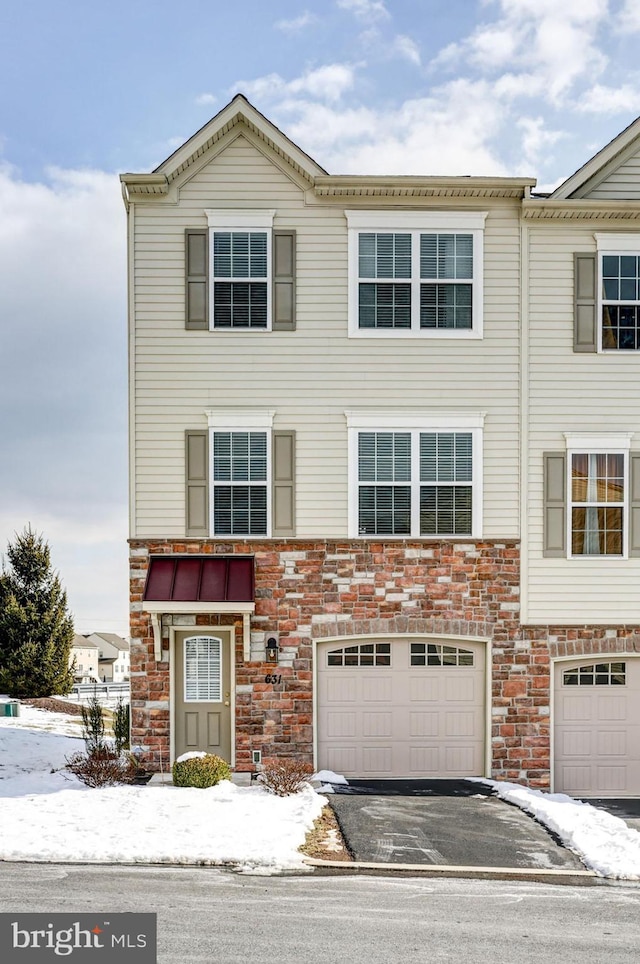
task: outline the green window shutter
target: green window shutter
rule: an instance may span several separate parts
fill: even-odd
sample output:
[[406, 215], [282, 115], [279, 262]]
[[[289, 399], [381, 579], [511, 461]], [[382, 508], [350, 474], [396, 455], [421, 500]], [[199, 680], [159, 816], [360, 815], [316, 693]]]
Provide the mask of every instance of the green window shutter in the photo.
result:
[[629, 538], [629, 556], [640, 556], [640, 452], [635, 452], [631, 451], [629, 459], [630, 465], [630, 488], [629, 507], [630, 515]]
[[273, 514], [272, 527], [272, 536], [277, 537], [291, 537], [295, 535], [295, 431], [274, 431], [272, 437]]
[[186, 288], [185, 294], [186, 304], [185, 326], [187, 329], [208, 330], [209, 326], [208, 309], [208, 229], [185, 229], [185, 266]]
[[574, 352], [597, 352], [597, 346], [597, 270], [596, 253], [583, 254], [575, 253], [574, 258], [574, 293], [575, 297], [574, 316]]
[[294, 330], [296, 326], [296, 284], [295, 280], [296, 266], [296, 231], [273, 231], [273, 321], [272, 326], [273, 330]]
[[185, 498], [186, 535], [193, 537], [205, 537], [209, 536], [208, 461], [208, 430], [189, 431], [185, 433], [186, 494]]
[[543, 541], [543, 557], [565, 557], [567, 553], [566, 540], [566, 461], [567, 457], [565, 452], [543, 453], [544, 473], [544, 518]]

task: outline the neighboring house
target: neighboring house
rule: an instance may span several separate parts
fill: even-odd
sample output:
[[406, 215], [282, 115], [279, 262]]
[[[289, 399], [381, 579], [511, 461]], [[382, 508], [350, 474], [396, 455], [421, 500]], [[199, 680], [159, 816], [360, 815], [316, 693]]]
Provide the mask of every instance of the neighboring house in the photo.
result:
[[116, 634], [108, 633], [92, 633], [87, 638], [94, 642], [99, 650], [99, 672], [101, 681], [119, 683], [129, 681], [130, 673], [130, 647], [128, 641]]
[[99, 649], [95, 642], [79, 634], [74, 634], [70, 656], [70, 666], [75, 662], [74, 675], [74, 683], [90, 683], [98, 681], [99, 663]]
[[616, 796], [640, 792], [639, 720], [640, 618], [633, 524], [640, 511], [640, 480], [630, 475], [640, 414], [635, 388], [640, 240], [632, 225], [640, 215], [640, 132], [635, 125], [549, 198], [531, 197], [534, 178], [328, 175], [240, 95], [152, 173], [122, 175], [129, 233], [131, 404], [131, 636], [132, 736], [155, 768], [193, 748], [219, 753], [244, 772], [271, 755], [300, 757], [349, 776], [401, 777], [486, 775], [579, 793]]

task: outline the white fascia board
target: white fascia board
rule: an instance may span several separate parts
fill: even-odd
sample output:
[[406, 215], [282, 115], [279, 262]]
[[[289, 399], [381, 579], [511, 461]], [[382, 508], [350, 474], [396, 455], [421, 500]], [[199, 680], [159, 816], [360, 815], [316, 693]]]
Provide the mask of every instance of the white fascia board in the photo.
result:
[[205, 209], [204, 213], [207, 217], [209, 227], [216, 229], [227, 229], [260, 228], [265, 229], [272, 228], [276, 210], [222, 209]]
[[427, 230], [483, 230], [488, 212], [462, 211], [406, 211], [370, 210], [366, 211], [358, 210], [345, 210], [348, 227], [353, 229], [394, 228], [422, 229]]
[[246, 428], [258, 428], [271, 429], [276, 410], [223, 409], [206, 409], [205, 413], [207, 417], [209, 428], [220, 430], [230, 430]]
[[142, 611], [154, 614], [170, 614], [175, 613], [179, 614], [212, 613], [255, 613], [255, 602], [237, 602], [161, 601], [151, 601], [145, 600], [142, 604]]
[[579, 433], [563, 433], [566, 441], [566, 447], [568, 451], [585, 452], [589, 451], [596, 452], [617, 452], [630, 450], [633, 432], [621, 433]]
[[463, 412], [457, 411], [396, 411], [390, 414], [389, 410], [381, 411], [370, 411], [344, 410], [348, 428], [395, 428], [400, 430], [415, 428], [441, 429], [464, 428], [482, 428], [487, 413], [480, 411]]

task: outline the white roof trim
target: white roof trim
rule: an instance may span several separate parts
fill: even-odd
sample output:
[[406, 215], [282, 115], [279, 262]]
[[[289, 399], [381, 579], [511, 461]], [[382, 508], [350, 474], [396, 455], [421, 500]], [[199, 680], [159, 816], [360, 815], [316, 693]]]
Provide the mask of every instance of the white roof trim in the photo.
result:
[[638, 118], [618, 135], [557, 188], [551, 195], [551, 199], [565, 199], [570, 197], [604, 168], [618, 155], [631, 145], [634, 140], [640, 136], [640, 118]]
[[238, 94], [224, 108], [155, 169], [154, 174], [165, 174], [170, 179], [182, 168], [191, 164], [207, 147], [209, 142], [226, 127], [230, 127], [239, 122], [243, 122], [254, 129], [286, 159], [313, 181], [314, 175], [323, 175], [327, 172], [285, 135], [263, 115], [242, 95], [242, 94]]

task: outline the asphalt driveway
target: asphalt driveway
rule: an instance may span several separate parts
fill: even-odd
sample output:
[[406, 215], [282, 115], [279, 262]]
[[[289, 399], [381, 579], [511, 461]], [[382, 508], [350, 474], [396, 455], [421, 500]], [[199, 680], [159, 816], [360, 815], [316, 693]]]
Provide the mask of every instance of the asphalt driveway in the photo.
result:
[[[479, 784], [461, 781], [393, 781], [370, 784], [360, 781], [330, 796], [330, 804], [335, 813], [349, 850], [357, 861], [503, 868], [585, 870], [579, 858], [558, 843], [548, 831], [519, 809], [491, 795], [490, 789]], [[406, 784], [402, 793], [400, 783]]]

